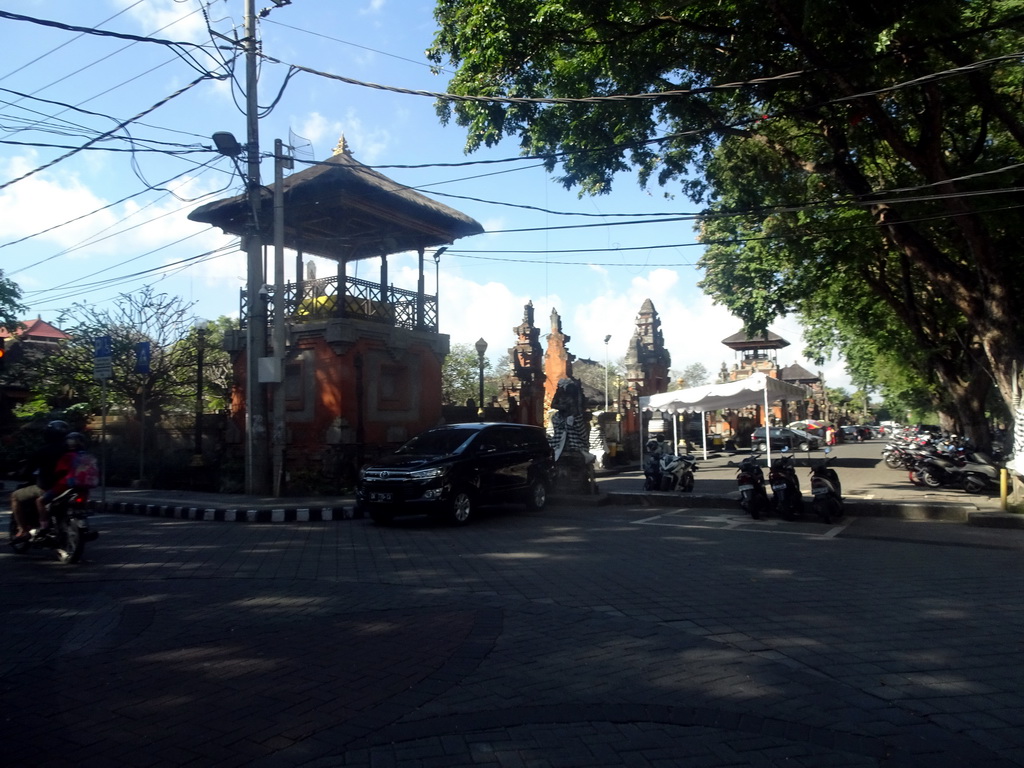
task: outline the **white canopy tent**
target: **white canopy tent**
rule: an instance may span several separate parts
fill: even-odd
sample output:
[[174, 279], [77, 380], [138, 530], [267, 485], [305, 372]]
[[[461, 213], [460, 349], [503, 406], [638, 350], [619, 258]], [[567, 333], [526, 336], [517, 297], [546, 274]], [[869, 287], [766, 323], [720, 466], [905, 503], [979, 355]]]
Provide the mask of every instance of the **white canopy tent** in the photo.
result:
[[[713, 385], [707, 385], [653, 395], [640, 398], [640, 410], [674, 413], [685, 412], [701, 412], [702, 418], [705, 412], [740, 408], [755, 404], [763, 405], [766, 422], [769, 404], [781, 400], [806, 400], [809, 396], [808, 388], [791, 384], [758, 372], [743, 380]], [[707, 460], [707, 443], [706, 432], [702, 429], [704, 459]], [[766, 430], [767, 449], [769, 457], [771, 453], [770, 433]], [[644, 446], [643, 424], [641, 419], [641, 445]], [[678, 444], [675, 431], [673, 437]]]

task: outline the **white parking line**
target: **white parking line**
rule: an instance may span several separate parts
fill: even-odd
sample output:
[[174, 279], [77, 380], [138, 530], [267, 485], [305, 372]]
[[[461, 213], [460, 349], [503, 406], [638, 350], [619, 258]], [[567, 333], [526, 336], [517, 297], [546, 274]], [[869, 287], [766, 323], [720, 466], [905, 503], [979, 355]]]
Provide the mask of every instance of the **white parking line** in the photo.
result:
[[811, 530], [806, 528], [798, 529], [793, 526], [800, 526], [800, 521], [786, 521], [775, 518], [753, 520], [747, 515], [736, 515], [726, 514], [708, 515], [694, 514], [692, 509], [678, 509], [645, 519], [633, 521], [632, 524], [679, 528], [757, 532], [820, 538], [835, 538], [851, 524], [852, 518], [844, 517], [842, 523], [823, 530], [819, 528]]

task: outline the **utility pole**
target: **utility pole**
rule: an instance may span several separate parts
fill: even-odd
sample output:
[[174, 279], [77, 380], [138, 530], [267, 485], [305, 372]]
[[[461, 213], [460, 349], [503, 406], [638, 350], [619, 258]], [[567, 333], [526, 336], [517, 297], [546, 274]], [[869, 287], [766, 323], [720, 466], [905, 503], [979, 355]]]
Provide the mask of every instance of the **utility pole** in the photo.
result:
[[250, 208], [251, 227], [244, 246], [247, 253], [247, 292], [248, 314], [246, 341], [247, 368], [246, 373], [246, 494], [267, 495], [269, 488], [270, 465], [266, 423], [267, 407], [264, 388], [259, 380], [260, 358], [265, 357], [267, 328], [262, 255], [262, 243], [259, 218], [260, 206], [260, 172], [257, 67], [257, 33], [255, 0], [245, 0], [244, 31], [244, 44], [246, 69], [247, 158], [248, 162], [247, 195]]
[[274, 145], [274, 305], [272, 345], [276, 371], [273, 398], [272, 460], [273, 474], [272, 494], [276, 497], [281, 496], [284, 466], [284, 454], [286, 441], [284, 375], [287, 336], [284, 318], [284, 196], [283, 192], [284, 170], [293, 168], [291, 156], [285, 156], [283, 141], [276, 138]]

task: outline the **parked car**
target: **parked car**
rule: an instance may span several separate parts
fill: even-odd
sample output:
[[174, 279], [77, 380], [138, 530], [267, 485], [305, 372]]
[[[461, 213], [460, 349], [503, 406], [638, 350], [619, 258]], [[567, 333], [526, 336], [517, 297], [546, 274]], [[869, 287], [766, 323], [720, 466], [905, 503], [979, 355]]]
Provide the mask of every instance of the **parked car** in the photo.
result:
[[867, 425], [846, 425], [841, 428], [845, 440], [849, 442], [854, 442], [871, 439], [878, 436], [877, 428]]
[[456, 524], [465, 524], [475, 517], [476, 507], [489, 503], [522, 500], [532, 509], [544, 508], [554, 474], [553, 454], [543, 428], [505, 423], [468, 423], [449, 425], [428, 430], [409, 441], [392, 454], [362, 467], [356, 487], [356, 505], [377, 523], [386, 524], [396, 516], [426, 513], [445, 518]]
[[[793, 429], [778, 427], [771, 427], [769, 434], [772, 450], [777, 451], [784, 447], [794, 451], [803, 451], [814, 450], [820, 447], [820, 440], [808, 433]], [[752, 449], [764, 452], [767, 448], [766, 432], [764, 427], [760, 427], [752, 433], [751, 440]]]

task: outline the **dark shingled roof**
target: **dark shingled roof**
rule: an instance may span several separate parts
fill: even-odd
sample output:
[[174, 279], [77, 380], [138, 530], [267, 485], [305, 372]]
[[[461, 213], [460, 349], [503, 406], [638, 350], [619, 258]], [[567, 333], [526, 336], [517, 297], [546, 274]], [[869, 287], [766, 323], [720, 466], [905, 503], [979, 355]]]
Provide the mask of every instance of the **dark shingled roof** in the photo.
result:
[[753, 337], [749, 337], [743, 330], [722, 340], [723, 344], [735, 350], [748, 349], [779, 349], [790, 345], [790, 343], [773, 332], [769, 331], [762, 335]]
[[782, 368], [779, 371], [779, 378], [784, 381], [802, 383], [806, 383], [819, 381], [819, 377], [798, 364], [793, 364]]
[[[394, 181], [355, 160], [346, 150], [287, 177], [283, 181], [286, 247], [310, 254], [347, 261], [446, 245], [459, 238], [482, 233], [484, 228], [472, 218]], [[248, 226], [249, 208], [245, 194], [204, 204], [189, 214], [189, 219], [214, 225], [231, 234], [242, 235]], [[272, 242], [273, 185], [261, 187], [260, 226], [264, 242]]]

